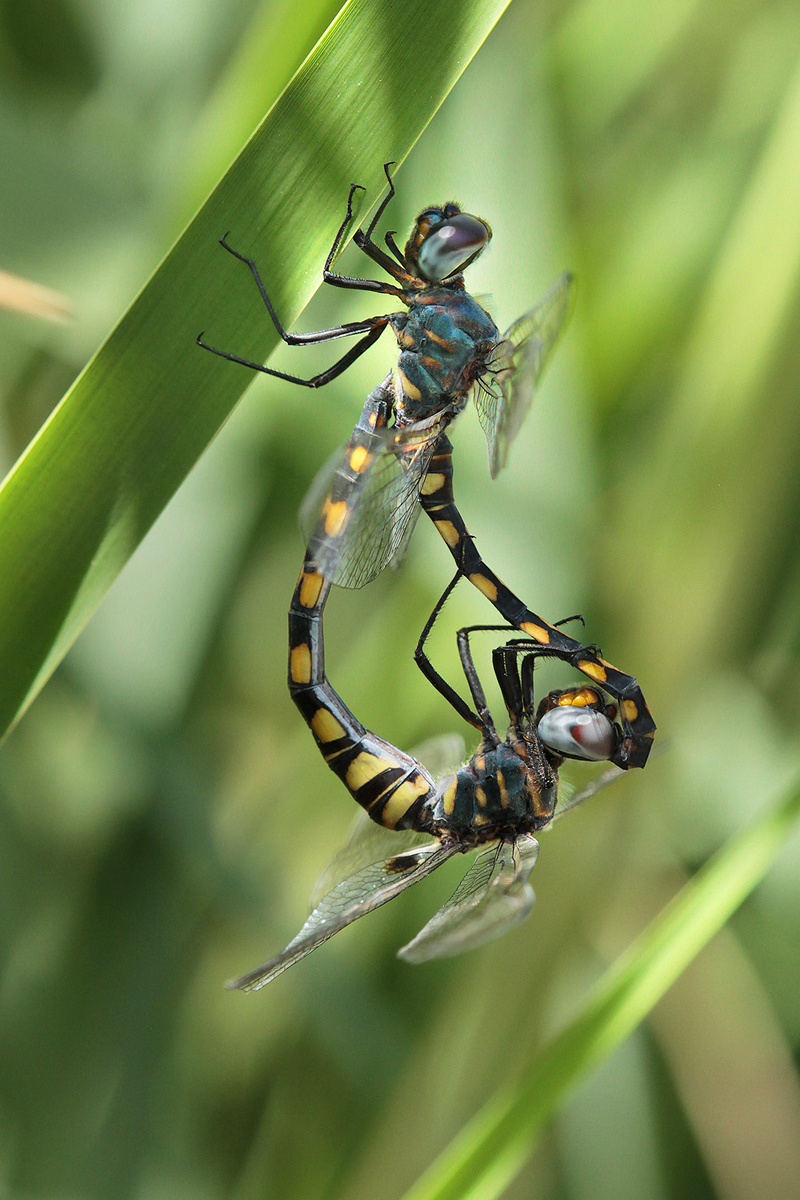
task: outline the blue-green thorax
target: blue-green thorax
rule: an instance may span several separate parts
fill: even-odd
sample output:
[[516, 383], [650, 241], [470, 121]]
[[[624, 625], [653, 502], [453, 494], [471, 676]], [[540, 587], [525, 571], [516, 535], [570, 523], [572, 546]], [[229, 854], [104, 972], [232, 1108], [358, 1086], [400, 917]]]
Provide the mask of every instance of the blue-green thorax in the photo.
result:
[[484, 370], [487, 356], [497, 341], [498, 330], [491, 317], [464, 289], [460, 277], [446, 286], [432, 286], [412, 297], [408, 312], [395, 315], [391, 319], [400, 350], [396, 376], [396, 411], [398, 423], [423, 419], [449, 404], [465, 403], [471, 385]]

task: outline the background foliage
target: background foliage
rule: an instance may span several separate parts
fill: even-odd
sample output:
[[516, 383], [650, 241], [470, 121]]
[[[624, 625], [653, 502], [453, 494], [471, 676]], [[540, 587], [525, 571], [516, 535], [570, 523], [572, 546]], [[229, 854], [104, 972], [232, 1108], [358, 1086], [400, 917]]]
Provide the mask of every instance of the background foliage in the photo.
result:
[[[219, 984], [282, 946], [303, 918], [308, 890], [353, 816], [348, 799], [322, 762], [285, 694], [285, 612], [303, 552], [294, 514], [316, 469], [348, 433], [363, 397], [390, 361], [388, 343], [319, 395], [259, 380], [137, 553], [68, 657], [1, 751], [0, 1179], [11, 1194], [39, 1197], [399, 1197], [478, 1106], [575, 1010], [591, 982], [708, 854], [773, 800], [798, 767], [797, 700], [790, 686], [799, 650], [797, 336], [800, 13], [781, 1], [517, 3], [510, 8], [403, 166], [392, 225], [403, 231], [422, 204], [454, 196], [493, 224], [493, 248], [470, 272], [473, 290], [492, 293], [499, 324], [508, 325], [565, 265], [580, 276], [578, 313], [505, 475], [490, 485], [479, 424], [467, 416], [456, 431], [457, 485], [468, 524], [514, 589], [552, 619], [579, 610], [611, 660], [637, 673], [671, 751], [543, 838], [534, 917], [502, 942], [461, 960], [410, 969], [392, 957], [453, 882], [435, 879], [341, 937], [258, 997], [230, 996]], [[0, 266], [68, 294], [77, 318], [62, 327], [0, 313], [0, 454], [9, 468], [334, 14], [333, 5], [307, 6], [307, 27], [292, 19], [292, 6], [230, 0], [162, 6], [12, 0], [0, 6], [0, 158]], [[791, 1197], [799, 1180], [800, 888], [796, 840], [742, 911], [621, 1049], [567, 1105], [509, 1197]], [[361, 719], [404, 748], [453, 726], [447, 707], [417, 677], [410, 650], [450, 568], [434, 533], [419, 529], [402, 574], [330, 602], [328, 627], [330, 677]], [[440, 627], [434, 653], [454, 673], [453, 628], [487, 616], [479, 597], [460, 589]], [[302, 328], [371, 313], [370, 298], [317, 294]], [[303, 371], [329, 355], [281, 350], [274, 363]]]

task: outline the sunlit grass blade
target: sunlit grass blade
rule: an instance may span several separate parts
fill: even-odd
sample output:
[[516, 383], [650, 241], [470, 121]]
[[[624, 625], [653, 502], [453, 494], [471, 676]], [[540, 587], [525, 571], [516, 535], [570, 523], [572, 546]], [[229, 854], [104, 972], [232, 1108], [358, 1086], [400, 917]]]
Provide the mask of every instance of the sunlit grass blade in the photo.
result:
[[341, 0], [314, 0], [299, 6], [292, 0], [261, 0], [197, 124], [187, 151], [187, 177], [178, 199], [184, 220], [188, 220], [226, 168], [232, 154], [238, 150], [290, 80], [297, 66], [308, 54], [341, 7]]
[[245, 371], [201, 352], [194, 341], [204, 328], [214, 343], [263, 362], [276, 343], [246, 271], [215, 244], [222, 233], [258, 260], [278, 313], [290, 325], [318, 286], [321, 266], [342, 217], [350, 181], [364, 183], [371, 205], [385, 184], [383, 162], [402, 161], [505, 8], [507, 0], [444, 0], [433, 7], [418, 0], [351, 0], [324, 35], [202, 208], [5, 481], [0, 494], [0, 733], [9, 728], [65, 653], [134, 549], [231, 411], [252, 377]]
[[531, 1154], [538, 1134], [579, 1081], [613, 1051], [633, 1030], [761, 880], [800, 815], [800, 790], [798, 786], [774, 809], [723, 847], [668, 905], [605, 975], [578, 1016], [553, 1040], [512, 1089], [504, 1090], [486, 1104], [406, 1195], [403, 1200], [492, 1200], [500, 1196]]

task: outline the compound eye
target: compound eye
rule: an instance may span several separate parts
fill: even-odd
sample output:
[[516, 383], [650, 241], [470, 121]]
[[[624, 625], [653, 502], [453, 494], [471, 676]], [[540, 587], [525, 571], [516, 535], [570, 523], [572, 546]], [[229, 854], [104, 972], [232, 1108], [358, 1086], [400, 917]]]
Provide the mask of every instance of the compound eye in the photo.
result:
[[538, 722], [537, 733], [546, 746], [560, 754], [590, 761], [609, 760], [616, 747], [616, 734], [612, 722], [603, 714], [591, 709], [565, 705], [550, 709]]
[[444, 280], [455, 273], [482, 250], [491, 236], [491, 231], [484, 221], [465, 213], [459, 213], [435, 226], [423, 241], [418, 254], [419, 269], [425, 278], [433, 282]]

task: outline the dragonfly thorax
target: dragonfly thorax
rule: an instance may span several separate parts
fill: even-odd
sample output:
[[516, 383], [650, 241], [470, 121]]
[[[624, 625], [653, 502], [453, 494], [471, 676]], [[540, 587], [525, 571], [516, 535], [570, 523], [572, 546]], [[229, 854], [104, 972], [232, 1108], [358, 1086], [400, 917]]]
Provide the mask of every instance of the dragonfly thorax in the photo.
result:
[[489, 314], [465, 291], [432, 286], [414, 297], [407, 313], [399, 313], [391, 319], [400, 350], [396, 376], [398, 385], [397, 410], [401, 420], [422, 420], [452, 401], [466, 400], [468, 392], [476, 378], [483, 373], [487, 357], [497, 342], [498, 330]]
[[431, 814], [434, 832], [444, 841], [455, 841], [468, 846], [539, 829], [550, 823], [557, 799], [557, 775], [538, 743], [529, 743], [528, 739], [510, 735], [509, 739], [493, 748], [482, 745], [469, 763], [458, 771], [444, 786], [435, 800]]

